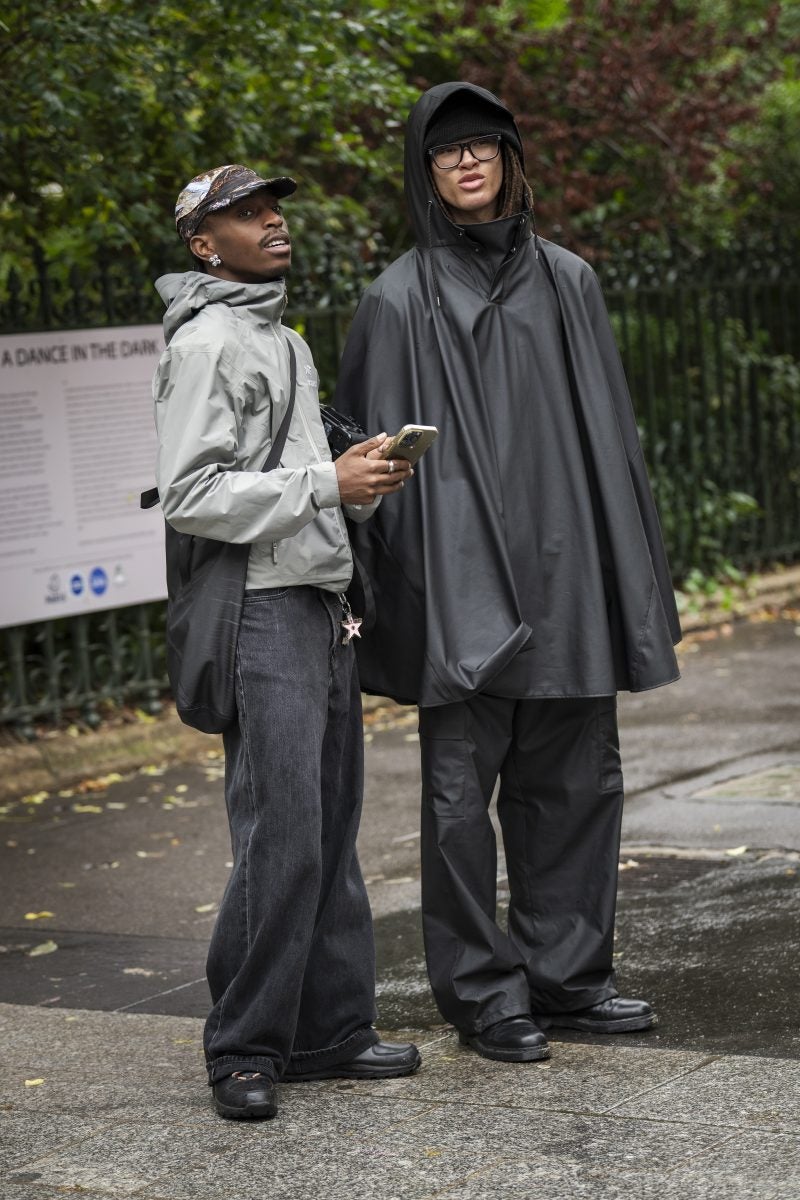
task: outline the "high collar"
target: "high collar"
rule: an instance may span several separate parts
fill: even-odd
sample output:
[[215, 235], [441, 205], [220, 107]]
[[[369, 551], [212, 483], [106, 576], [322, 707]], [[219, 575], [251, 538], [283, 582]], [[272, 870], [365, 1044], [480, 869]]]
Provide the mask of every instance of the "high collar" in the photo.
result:
[[478, 245], [493, 260], [502, 260], [528, 233], [529, 221], [527, 212], [487, 222], [457, 226], [469, 242]]
[[283, 277], [272, 281], [251, 284], [222, 280], [201, 272], [191, 271], [185, 273], [164, 275], [156, 281], [156, 288], [167, 307], [164, 317], [165, 340], [169, 342], [175, 331], [209, 305], [224, 304], [243, 317], [257, 324], [272, 324], [279, 322], [286, 305], [286, 285]]

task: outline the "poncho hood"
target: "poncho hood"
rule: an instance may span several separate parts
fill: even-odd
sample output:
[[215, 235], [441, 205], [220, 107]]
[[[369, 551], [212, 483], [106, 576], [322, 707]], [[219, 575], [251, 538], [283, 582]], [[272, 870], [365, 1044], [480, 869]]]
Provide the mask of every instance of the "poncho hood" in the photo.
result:
[[[437, 199], [426, 163], [424, 144], [426, 131], [443, 104], [459, 93], [465, 93], [465, 97], [477, 98], [502, 113], [506, 122], [513, 119], [508, 109], [490, 92], [476, 85], [465, 83], [449, 82], [431, 87], [410, 110], [406, 131], [404, 162], [404, 186], [409, 215], [417, 244], [423, 247], [452, 245], [464, 237], [463, 230], [449, 219]], [[521, 162], [524, 170], [524, 159], [520, 153]]]

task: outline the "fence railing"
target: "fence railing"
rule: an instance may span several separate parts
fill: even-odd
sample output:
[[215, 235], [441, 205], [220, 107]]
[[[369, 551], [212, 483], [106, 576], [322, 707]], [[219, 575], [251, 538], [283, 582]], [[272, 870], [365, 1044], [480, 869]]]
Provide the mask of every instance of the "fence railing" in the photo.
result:
[[789, 561], [800, 555], [800, 244], [773, 238], [744, 242], [729, 250], [691, 254], [677, 242], [619, 254], [600, 267], [642, 432], [642, 437], [675, 577], [682, 578], [695, 567], [712, 573], [727, 563], [749, 570], [770, 561]]
[[[703, 254], [674, 242], [623, 248], [597, 262], [631, 387], [673, 569], [678, 580], [694, 568], [711, 572], [728, 563], [747, 569], [800, 557], [800, 242], [773, 237]], [[29, 736], [38, 722], [55, 723], [72, 714], [91, 725], [99, 720], [105, 704], [132, 704], [154, 712], [165, 687], [164, 604], [152, 604], [6, 629], [0, 635], [0, 723]], [[0, 333], [159, 321], [162, 308], [148, 279], [101, 256], [91, 273], [54, 273], [39, 254], [34, 270], [24, 279], [12, 271], [0, 284]], [[291, 290], [304, 300], [285, 315], [310, 343], [321, 376], [323, 400], [331, 396], [353, 301], [337, 292], [333, 260], [315, 275], [316, 305], [306, 281]]]

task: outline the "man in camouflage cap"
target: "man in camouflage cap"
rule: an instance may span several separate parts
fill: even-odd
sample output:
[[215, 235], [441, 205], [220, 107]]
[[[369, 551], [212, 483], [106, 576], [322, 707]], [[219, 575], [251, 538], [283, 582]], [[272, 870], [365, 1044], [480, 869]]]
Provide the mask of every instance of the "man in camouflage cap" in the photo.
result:
[[291, 177], [281, 176], [264, 179], [251, 169], [239, 164], [229, 164], [212, 169], [192, 179], [180, 193], [175, 208], [175, 219], [179, 235], [188, 244], [210, 213], [224, 210], [237, 201], [263, 189], [267, 190], [278, 200], [296, 192], [296, 183]]
[[[176, 226], [201, 269], [161, 277], [156, 285], [168, 308], [163, 322], [167, 347], [157, 370], [154, 387], [158, 441], [157, 483], [164, 517], [177, 531], [250, 547], [236, 658], [237, 720], [225, 732], [226, 796], [234, 863], [211, 940], [207, 968], [213, 1006], [203, 1035], [206, 1063], [218, 1114], [230, 1118], [269, 1118], [276, 1113], [275, 1082], [340, 1077], [366, 1079], [411, 1074], [421, 1062], [413, 1044], [383, 1044], [374, 1028], [374, 955], [371, 916], [355, 848], [361, 805], [363, 756], [360, 693], [351, 640], [358, 628], [344, 597], [353, 568], [343, 509], [356, 521], [370, 517], [382, 495], [398, 491], [411, 472], [406, 462], [389, 463], [379, 453], [385, 435], [371, 438], [332, 462], [320, 415], [316, 373], [309, 349], [297, 332], [281, 324], [292, 245], [279, 201], [297, 188], [290, 177], [265, 177], [234, 163], [198, 175], [181, 191], [176, 207]], [[278, 467], [261, 470], [288, 410], [291, 416]], [[296, 361], [295, 403], [290, 412], [292, 353]]]

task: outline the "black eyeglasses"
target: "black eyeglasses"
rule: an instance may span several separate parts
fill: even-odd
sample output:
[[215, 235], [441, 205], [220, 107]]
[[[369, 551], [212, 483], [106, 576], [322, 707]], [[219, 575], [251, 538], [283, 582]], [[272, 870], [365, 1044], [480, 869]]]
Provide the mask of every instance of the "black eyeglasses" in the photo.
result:
[[455, 168], [461, 163], [465, 149], [475, 159], [483, 162], [492, 160], [498, 155], [502, 139], [500, 135], [494, 135], [472, 139], [467, 142], [455, 143], [434, 147], [428, 151], [430, 157], [436, 167], [442, 170], [450, 170]]

